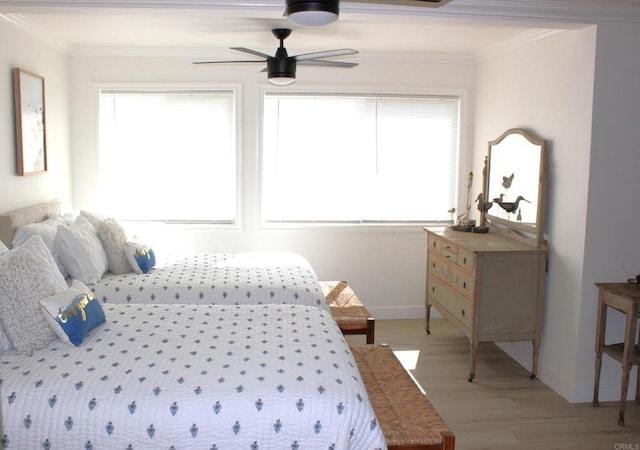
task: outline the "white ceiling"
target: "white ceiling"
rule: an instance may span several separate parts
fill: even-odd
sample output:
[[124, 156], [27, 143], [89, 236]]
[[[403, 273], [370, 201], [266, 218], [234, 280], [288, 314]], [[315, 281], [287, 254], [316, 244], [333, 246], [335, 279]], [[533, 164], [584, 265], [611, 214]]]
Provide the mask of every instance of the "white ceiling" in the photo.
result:
[[272, 54], [278, 43], [269, 31], [273, 28], [285, 27], [294, 29], [286, 44], [290, 54], [346, 47], [354, 48], [363, 53], [389, 52], [443, 54], [473, 57], [491, 48], [557, 28], [576, 27], [597, 20], [640, 20], [640, 0], [454, 0], [438, 8], [407, 6], [411, 1], [397, 0], [362, 0], [342, 1], [339, 21], [323, 28], [298, 28], [282, 17], [284, 0], [259, 0], [185, 1], [157, 0], [103, 1], [98, 0], [70, 1], [41, 0], [37, 1], [0, 1], [0, 16], [70, 53], [89, 53], [163, 50], [235, 59], [241, 54], [227, 49], [232, 46], [247, 47]]

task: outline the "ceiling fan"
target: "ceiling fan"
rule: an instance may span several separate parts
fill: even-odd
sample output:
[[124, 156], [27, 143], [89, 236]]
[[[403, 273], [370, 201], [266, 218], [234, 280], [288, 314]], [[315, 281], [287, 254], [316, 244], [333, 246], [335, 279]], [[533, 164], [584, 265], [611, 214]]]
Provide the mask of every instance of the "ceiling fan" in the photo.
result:
[[293, 83], [296, 77], [296, 68], [298, 64], [308, 65], [350, 68], [358, 65], [357, 63], [349, 62], [324, 60], [324, 58], [357, 54], [358, 51], [348, 48], [316, 52], [302, 54], [289, 56], [283, 42], [291, 33], [291, 29], [281, 28], [277, 28], [272, 30], [273, 35], [279, 40], [280, 44], [276, 51], [275, 56], [270, 55], [254, 50], [243, 47], [231, 47], [232, 50], [239, 51], [264, 58], [260, 60], [200, 61], [193, 62], [193, 64], [200, 64], [257, 63], [266, 63], [267, 67], [263, 71], [268, 73], [268, 79], [272, 84], [285, 85]]
[[[286, 6], [284, 14], [289, 20], [298, 25], [310, 27], [323, 26], [338, 20], [340, 0], [286, 0]], [[429, 7], [438, 7], [447, 3], [452, 0], [350, 0], [357, 2], [373, 3], [395, 5]]]

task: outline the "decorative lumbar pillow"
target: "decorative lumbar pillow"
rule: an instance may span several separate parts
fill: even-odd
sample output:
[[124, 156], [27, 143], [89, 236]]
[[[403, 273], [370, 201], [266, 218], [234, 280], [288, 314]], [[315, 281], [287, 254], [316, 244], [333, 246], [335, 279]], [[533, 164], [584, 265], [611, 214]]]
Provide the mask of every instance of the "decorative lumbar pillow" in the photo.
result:
[[93, 284], [99, 281], [108, 268], [107, 257], [101, 243], [93, 226], [81, 216], [72, 225], [66, 226], [63, 225], [59, 226], [54, 242], [55, 247], [60, 254], [64, 264], [72, 278], [79, 280], [86, 284]]
[[47, 324], [40, 310], [39, 300], [55, 294], [55, 289], [47, 274], [42, 262], [25, 248], [20, 247], [0, 256], [0, 322], [13, 347], [21, 354], [31, 354], [36, 351], [43, 348], [56, 339], [56, 335]]
[[62, 217], [56, 216], [41, 222], [25, 225], [18, 228], [15, 233], [12, 244], [15, 248], [25, 243], [28, 239], [34, 235], [39, 235], [51, 253], [58, 267], [64, 278], [67, 278], [69, 274], [63, 263], [61, 258], [54, 246], [54, 240], [59, 226], [67, 223]]
[[100, 303], [94, 296], [90, 289], [78, 280], [73, 280], [71, 286], [65, 291], [40, 301], [43, 311], [43, 315], [51, 328], [63, 342], [73, 346], [80, 346], [85, 338], [92, 329], [105, 322], [105, 315]]
[[128, 248], [125, 230], [115, 219], [109, 218], [103, 220], [98, 224], [97, 233], [107, 256], [108, 264], [108, 270], [113, 274], [118, 275], [132, 272], [132, 268], [127, 257]]
[[139, 273], [148, 273], [150, 269], [154, 267], [156, 263], [155, 253], [150, 247], [146, 245], [129, 242], [128, 245], [127, 257], [130, 265], [134, 272]]

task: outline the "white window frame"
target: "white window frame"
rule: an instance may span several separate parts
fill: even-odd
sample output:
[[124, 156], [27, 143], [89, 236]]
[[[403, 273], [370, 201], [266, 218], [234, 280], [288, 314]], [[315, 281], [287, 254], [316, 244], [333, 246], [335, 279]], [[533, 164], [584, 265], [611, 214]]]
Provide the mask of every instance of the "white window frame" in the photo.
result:
[[93, 85], [96, 110], [95, 124], [96, 134], [96, 175], [98, 183], [97, 192], [99, 191], [101, 183], [100, 156], [100, 99], [102, 91], [112, 90], [123, 91], [129, 90], [136, 91], [149, 90], [150, 92], [157, 91], [171, 91], [210, 90], [233, 91], [235, 99], [236, 147], [235, 161], [236, 179], [235, 220], [231, 221], [199, 220], [151, 220], [147, 221], [141, 220], [123, 220], [132, 223], [164, 224], [171, 226], [197, 226], [203, 228], [207, 228], [238, 230], [243, 226], [243, 204], [242, 155], [243, 151], [242, 144], [243, 126], [242, 119], [243, 115], [242, 111], [243, 101], [242, 85], [238, 83], [162, 83], [97, 83]]
[[[303, 94], [331, 95], [414, 96], [436, 97], [440, 96], [449, 97], [457, 97], [459, 101], [458, 123], [457, 185], [455, 195], [455, 207], [457, 211], [465, 208], [467, 188], [467, 175], [471, 170], [473, 157], [468, 140], [468, 125], [470, 120], [469, 109], [469, 92], [465, 89], [432, 89], [426, 90], [422, 87], [392, 87], [385, 90], [364, 88], [346, 91], [344, 87], [320, 86], [308, 86], [300, 88], [294, 87], [275, 90], [271, 86], [262, 87], [260, 94], [261, 111], [259, 119], [259, 137], [260, 141], [259, 158], [260, 182], [260, 229], [315, 229], [352, 230], [357, 229], [386, 232], [391, 231], [415, 231], [416, 227], [431, 226], [443, 226], [451, 224], [451, 220], [422, 222], [413, 221], [395, 222], [321, 222], [267, 221], [264, 216], [265, 194], [263, 187], [264, 183], [263, 130], [265, 106], [264, 102], [266, 93], [275, 92], [287, 92]], [[481, 177], [476, 177], [472, 187], [476, 190], [482, 190]]]

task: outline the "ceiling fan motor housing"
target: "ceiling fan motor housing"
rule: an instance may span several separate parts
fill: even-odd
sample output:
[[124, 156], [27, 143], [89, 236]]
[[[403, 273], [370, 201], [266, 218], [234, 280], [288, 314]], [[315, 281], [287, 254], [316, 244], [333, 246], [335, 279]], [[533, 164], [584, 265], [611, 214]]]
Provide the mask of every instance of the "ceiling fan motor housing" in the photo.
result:
[[319, 11], [329, 12], [334, 14], [337, 16], [339, 13], [339, 0], [286, 0], [286, 8], [285, 15], [289, 15], [300, 12]]
[[295, 79], [296, 75], [296, 61], [294, 57], [288, 57], [282, 58], [274, 57], [270, 57], [267, 61], [267, 70], [269, 78], [290, 78]]

